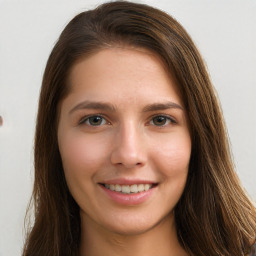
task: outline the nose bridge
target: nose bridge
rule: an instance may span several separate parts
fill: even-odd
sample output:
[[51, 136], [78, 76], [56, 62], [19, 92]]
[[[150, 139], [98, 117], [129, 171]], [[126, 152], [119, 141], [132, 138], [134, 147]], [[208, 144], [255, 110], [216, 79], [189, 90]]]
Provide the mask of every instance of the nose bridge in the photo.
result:
[[112, 152], [111, 159], [113, 164], [118, 164], [126, 167], [127, 168], [131, 168], [140, 165], [144, 165], [145, 161], [144, 138], [143, 131], [135, 121], [131, 120], [127, 120], [121, 124], [117, 133], [115, 137], [114, 148]]

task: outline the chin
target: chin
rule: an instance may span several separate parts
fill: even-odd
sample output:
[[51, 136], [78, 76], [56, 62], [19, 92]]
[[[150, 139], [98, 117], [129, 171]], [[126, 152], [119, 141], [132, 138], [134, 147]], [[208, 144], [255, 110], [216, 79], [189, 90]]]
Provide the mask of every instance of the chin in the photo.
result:
[[[168, 217], [151, 218], [153, 217], [151, 215], [145, 216], [141, 216], [135, 215], [137, 216], [131, 215], [133, 216], [128, 216], [116, 217], [115, 215], [115, 221], [114, 221], [110, 223], [108, 218], [108, 223], [105, 224], [105, 228], [109, 230], [110, 232], [115, 233], [120, 235], [131, 236], [139, 235], [147, 232], [153, 229], [159, 225]], [[170, 214], [167, 215], [170, 216]]]

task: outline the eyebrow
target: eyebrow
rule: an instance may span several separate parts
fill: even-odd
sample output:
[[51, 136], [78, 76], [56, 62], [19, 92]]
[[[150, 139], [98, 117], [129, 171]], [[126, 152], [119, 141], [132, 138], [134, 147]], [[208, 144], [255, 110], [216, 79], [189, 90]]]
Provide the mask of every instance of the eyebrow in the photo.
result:
[[101, 102], [83, 101], [77, 105], [69, 111], [69, 114], [71, 114], [75, 111], [82, 109], [92, 109], [103, 110], [113, 112], [117, 111], [116, 110], [116, 108], [112, 104]]
[[148, 105], [143, 108], [143, 112], [149, 112], [161, 110], [171, 109], [175, 108], [173, 109], [178, 109], [183, 110], [183, 107], [180, 105], [176, 103], [169, 101], [162, 103], [155, 103]]
[[[103, 110], [111, 112], [116, 112], [116, 107], [113, 105], [109, 103], [101, 102], [87, 101], [83, 101], [70, 110], [69, 113], [70, 114], [78, 110], [85, 109], [90, 109]], [[142, 112], [150, 112], [162, 110], [171, 109], [178, 109], [183, 110], [183, 107], [180, 105], [176, 103], [169, 101], [162, 103], [156, 103], [150, 104], [146, 106], [142, 109]]]

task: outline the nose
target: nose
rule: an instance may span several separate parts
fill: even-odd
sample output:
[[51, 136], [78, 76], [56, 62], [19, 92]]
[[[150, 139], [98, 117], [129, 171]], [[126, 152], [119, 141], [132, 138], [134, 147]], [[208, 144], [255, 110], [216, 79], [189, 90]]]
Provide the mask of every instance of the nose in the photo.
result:
[[146, 162], [146, 158], [145, 137], [142, 130], [136, 125], [131, 122], [120, 127], [114, 138], [113, 149], [111, 155], [111, 160], [112, 164], [120, 166], [129, 169], [136, 167], [144, 166]]

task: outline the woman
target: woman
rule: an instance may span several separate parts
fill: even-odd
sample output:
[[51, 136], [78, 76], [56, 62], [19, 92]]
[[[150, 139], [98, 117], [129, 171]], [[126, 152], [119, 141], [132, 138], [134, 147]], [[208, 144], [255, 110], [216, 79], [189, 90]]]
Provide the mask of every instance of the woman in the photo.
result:
[[35, 209], [35, 222], [27, 238], [23, 255], [77, 255], [81, 256], [114, 255], [231, 255], [253, 255], [253, 246], [256, 236], [256, 213], [255, 208], [244, 192], [235, 173], [230, 154], [224, 122], [218, 102], [201, 57], [189, 36], [179, 23], [163, 12], [148, 6], [123, 1], [103, 4], [94, 10], [80, 13], [64, 29], [50, 56], [45, 70], [40, 97], [35, 140], [35, 179], [33, 196]]

